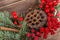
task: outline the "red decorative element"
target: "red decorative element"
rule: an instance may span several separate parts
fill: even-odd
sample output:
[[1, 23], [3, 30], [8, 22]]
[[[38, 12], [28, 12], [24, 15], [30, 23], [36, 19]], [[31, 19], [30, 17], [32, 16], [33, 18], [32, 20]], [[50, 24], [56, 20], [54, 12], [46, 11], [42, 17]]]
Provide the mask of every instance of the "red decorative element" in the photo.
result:
[[57, 28], [55, 25], [53, 28], [56, 32]]
[[41, 34], [43, 31], [44, 33], [44, 28], [42, 26], [40, 29]]
[[35, 37], [35, 34], [34, 33], [30, 34], [33, 36], [31, 37]]
[[36, 31], [32, 28], [31, 31], [33, 33]]
[[17, 19], [18, 17], [16, 12], [15, 11], [13, 12], [12, 13], [13, 18]]
[[51, 35], [54, 35], [55, 33], [52, 29], [51, 31]]
[[55, 10], [54, 6], [53, 8], [52, 6], [51, 11], [54, 12]]
[[14, 15], [17, 15], [15, 10], [14, 12], [13, 10], [12, 15], [16, 16]]
[[[41, 5], [43, 5], [38, 7], [43, 8], [44, 12], [45, 11], [47, 15], [47, 28], [42, 27], [39, 29], [41, 33], [45, 33], [44, 34], [43, 38], [47, 38], [47, 35], [50, 31], [51, 35], [55, 34], [55, 32], [53, 32], [56, 31], [58, 27], [59, 29], [60, 25], [60, 22], [59, 24], [57, 18], [54, 18], [55, 7], [58, 3], [59, 0], [41, 0]], [[60, 16], [60, 12], [59, 14], [56, 15], [59, 16]], [[52, 28], [53, 29], [55, 30], [53, 31]], [[37, 34], [39, 34], [38, 32]], [[39, 3], [39, 5], [40, 5], [40, 4]]]
[[36, 32], [36, 35], [39, 36], [40, 36], [40, 32]]
[[[50, 33], [52, 34], [50, 35], [54, 35], [56, 33], [54, 31], [58, 30], [56, 29], [60, 27], [60, 22], [58, 22], [57, 18], [54, 18], [55, 7], [54, 9], [54, 7], [58, 4], [58, 0], [41, 0], [41, 4], [39, 4], [39, 7], [45, 11], [47, 15], [47, 28], [41, 27], [38, 29], [40, 31], [36, 31], [36, 30], [32, 28], [30, 31], [32, 33], [27, 33], [26, 36], [29, 37], [33, 37], [34, 39], [35, 40], [39, 40], [39, 37], [42, 36], [42, 32], [44, 34], [43, 37], [44, 38], [46, 39], [49, 32]], [[23, 21], [23, 17], [18, 18], [18, 17], [16, 13], [17, 12], [12, 12], [12, 14], [15, 20], [16, 18], [17, 20], [17, 17], [19, 21]], [[14, 24], [17, 24], [17, 22], [14, 22]], [[57, 15], [57, 16], [60, 15], [60, 13], [58, 14]]]
[[46, 5], [45, 8], [49, 8], [49, 5]]
[[59, 2], [60, 4], [60, 0], [59, 1], [57, 0], [57, 2]]
[[23, 17], [20, 17], [19, 20], [22, 21], [23, 21]]
[[43, 8], [42, 4], [39, 4], [39, 7], [42, 8]]
[[42, 34], [40, 31], [39, 37], [43, 35]]
[[45, 40], [47, 38], [47, 34], [44, 34], [43, 37]]
[[45, 12], [48, 13], [50, 12], [49, 9], [45, 9]]
[[17, 22], [16, 21], [12, 22], [16, 25], [17, 25]]
[[55, 7], [58, 3], [57, 2], [57, 1], [53, 1]]
[[60, 22], [57, 23], [57, 28], [60, 28]]
[[47, 28], [46, 27], [44, 31], [46, 35], [47, 34], [49, 33], [49, 29]]
[[39, 40], [39, 38], [40, 37], [36, 36], [35, 35], [34, 40]]
[[26, 36], [29, 37], [32, 35], [29, 33], [27, 33]]
[[41, 0], [41, 3], [44, 4], [45, 4], [45, 0]]
[[19, 17], [16, 16], [12, 16], [16, 19]]
[[53, 4], [53, 2], [49, 2], [49, 6], [52, 6]]

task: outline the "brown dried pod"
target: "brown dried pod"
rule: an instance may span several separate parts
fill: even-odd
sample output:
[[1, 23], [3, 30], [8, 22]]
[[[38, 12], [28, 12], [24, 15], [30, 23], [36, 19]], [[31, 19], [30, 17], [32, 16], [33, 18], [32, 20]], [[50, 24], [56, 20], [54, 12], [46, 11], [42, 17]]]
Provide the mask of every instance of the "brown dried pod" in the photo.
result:
[[45, 24], [47, 20], [47, 16], [44, 11], [36, 9], [29, 11], [26, 16], [25, 18], [25, 22], [26, 21], [28, 26], [32, 28], [37, 28], [41, 27]]

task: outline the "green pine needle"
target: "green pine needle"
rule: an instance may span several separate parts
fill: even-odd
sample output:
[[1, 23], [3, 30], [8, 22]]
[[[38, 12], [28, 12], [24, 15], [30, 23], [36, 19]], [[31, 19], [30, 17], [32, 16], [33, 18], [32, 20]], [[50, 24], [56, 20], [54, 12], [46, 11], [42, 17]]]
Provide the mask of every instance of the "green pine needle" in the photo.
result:
[[19, 32], [20, 36], [20, 40], [22, 40], [24, 37], [24, 40], [25, 40], [29, 39], [26, 37], [26, 35], [28, 32], [28, 28], [25, 21], [23, 21], [22, 24], [22, 28], [20, 30], [20, 34]]
[[[13, 22], [9, 19], [10, 16], [9, 16], [9, 13], [8, 12], [0, 12], [0, 22], [6, 25], [5, 26], [8, 25], [11, 27], [11, 26], [14, 26], [15, 27], [15, 25], [13, 24]], [[4, 25], [3, 26], [4, 26]]]

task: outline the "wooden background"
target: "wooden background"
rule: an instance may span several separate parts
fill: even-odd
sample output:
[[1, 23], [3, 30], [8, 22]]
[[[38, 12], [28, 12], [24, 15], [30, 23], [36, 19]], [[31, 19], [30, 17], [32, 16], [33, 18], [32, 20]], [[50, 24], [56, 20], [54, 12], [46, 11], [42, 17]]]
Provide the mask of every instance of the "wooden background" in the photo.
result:
[[18, 15], [21, 13], [25, 13], [27, 9], [36, 3], [36, 0], [7, 0], [3, 1], [5, 0], [0, 0], [0, 12], [1, 10], [4, 11], [9, 11], [10, 12], [15, 11], [19, 14]]

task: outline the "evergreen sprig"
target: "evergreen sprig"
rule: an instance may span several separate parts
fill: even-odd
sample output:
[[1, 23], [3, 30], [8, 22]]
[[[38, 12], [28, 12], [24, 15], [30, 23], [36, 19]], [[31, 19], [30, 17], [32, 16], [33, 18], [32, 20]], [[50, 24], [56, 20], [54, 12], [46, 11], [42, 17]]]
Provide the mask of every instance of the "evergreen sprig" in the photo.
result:
[[27, 23], [23, 21], [22, 23], [22, 27], [18, 33], [8, 31], [4, 31], [0, 30], [0, 40], [20, 40], [25, 39], [23, 40], [28, 40], [28, 37], [27, 39], [26, 35], [28, 31], [28, 29], [26, 28], [28, 28], [26, 24]]
[[[26, 35], [28, 31], [28, 29], [26, 28], [28, 28], [25, 21], [24, 21], [20, 24], [22, 24], [22, 28], [20, 29], [18, 33], [13, 32], [9, 31], [5, 31], [4, 29], [4, 31], [0, 29], [0, 40], [20, 40], [25, 39], [23, 40], [28, 40], [28, 37], [27, 39]], [[8, 24], [9, 26], [8, 27], [15, 27], [15, 26], [12, 21], [11, 21], [9, 17], [11, 17], [8, 15], [11, 15], [7, 12], [0, 12], [0, 26], [2, 26], [6, 27]]]
[[27, 39], [26, 35], [28, 32], [28, 28], [25, 21], [23, 21], [22, 24], [22, 28], [20, 30], [20, 34], [19, 32], [20, 36], [20, 40], [25, 39], [23, 40], [28, 40], [28, 37]]
[[14, 26], [15, 28], [15, 26], [12, 21], [11, 21], [9, 17], [11, 17], [8, 15], [11, 15], [7, 12], [0, 12], [0, 23], [1, 25], [0, 26], [5, 26], [10, 25], [8, 26], [12, 27]]

